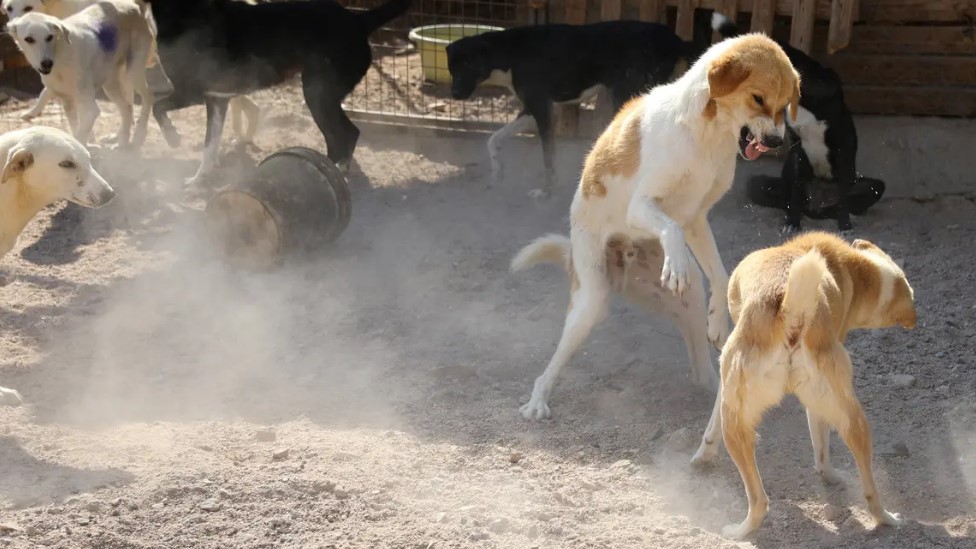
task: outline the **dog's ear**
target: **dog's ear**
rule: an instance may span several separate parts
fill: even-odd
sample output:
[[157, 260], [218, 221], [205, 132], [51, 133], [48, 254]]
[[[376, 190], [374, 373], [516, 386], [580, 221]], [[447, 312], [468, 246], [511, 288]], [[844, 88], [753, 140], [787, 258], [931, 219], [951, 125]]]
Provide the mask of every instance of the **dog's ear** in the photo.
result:
[[34, 156], [30, 151], [21, 146], [16, 146], [9, 151], [0, 179], [0, 183], [6, 183], [10, 178], [18, 177], [33, 165], [34, 161]]
[[70, 36], [66, 26], [59, 20], [55, 24], [55, 30], [58, 37], [58, 41], [63, 40], [65, 43], [70, 44]]
[[852, 245], [855, 249], [860, 250], [878, 249], [878, 247], [871, 242], [867, 240], [861, 239], [855, 239], [852, 243]]
[[712, 100], [729, 95], [735, 91], [751, 74], [750, 68], [745, 65], [741, 58], [733, 53], [722, 57], [713, 62], [708, 72], [709, 96]]
[[794, 83], [794, 87], [789, 106], [789, 112], [791, 120], [795, 122], [797, 119], [801, 93], [801, 83], [799, 74], [795, 74], [796, 77]]
[[[17, 39], [19, 37], [17, 25], [17, 21], [8, 21], [5, 26], [6, 32], [10, 34], [13, 38]], [[18, 49], [20, 46], [18, 43]]]

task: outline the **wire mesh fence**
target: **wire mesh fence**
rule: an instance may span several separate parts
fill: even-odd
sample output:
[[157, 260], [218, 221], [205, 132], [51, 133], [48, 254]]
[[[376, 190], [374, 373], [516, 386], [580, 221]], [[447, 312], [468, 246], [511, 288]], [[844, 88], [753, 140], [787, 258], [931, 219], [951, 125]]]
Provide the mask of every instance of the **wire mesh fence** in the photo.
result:
[[[372, 66], [363, 80], [345, 102], [346, 109], [361, 116], [386, 120], [407, 119], [460, 123], [472, 126], [504, 124], [513, 119], [519, 110], [518, 102], [507, 89], [494, 86], [483, 86], [469, 99], [462, 101], [451, 99], [450, 82], [445, 46], [451, 41], [490, 30], [529, 23], [529, 3], [525, 0], [415, 0], [409, 12], [374, 33], [371, 39], [374, 57]], [[339, 0], [346, 6], [355, 9], [370, 9], [388, 0]]]

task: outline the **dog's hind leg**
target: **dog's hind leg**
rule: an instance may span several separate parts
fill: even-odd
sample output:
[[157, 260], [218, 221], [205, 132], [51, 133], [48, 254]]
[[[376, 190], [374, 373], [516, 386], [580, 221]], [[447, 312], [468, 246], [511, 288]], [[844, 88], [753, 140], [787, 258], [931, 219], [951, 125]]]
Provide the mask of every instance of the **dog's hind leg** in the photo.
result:
[[120, 117], [120, 124], [118, 132], [113, 138], [119, 149], [125, 149], [129, 146], [133, 115], [132, 95], [131, 90], [126, 89], [120, 80], [121, 74], [115, 75], [107, 81], [103, 89], [106, 95], [113, 104], [117, 107]]
[[491, 177], [494, 182], [499, 182], [503, 180], [503, 166], [500, 160], [500, 154], [501, 142], [508, 139], [517, 134], [528, 129], [534, 125], [534, 120], [532, 116], [523, 111], [519, 113], [516, 118], [491, 135], [488, 140], [487, 145], [488, 153], [491, 164]]
[[307, 65], [302, 75], [303, 95], [314, 120], [325, 138], [327, 147], [327, 155], [343, 173], [348, 172], [360, 131], [347, 116], [342, 107], [342, 101], [352, 88], [344, 86], [342, 75], [327, 62], [320, 61], [313, 65]]
[[779, 363], [784, 357], [765, 355], [753, 349], [749, 343], [740, 341], [741, 338], [731, 338], [723, 349], [721, 360], [721, 422], [724, 441], [730, 455], [737, 467], [746, 490], [748, 505], [747, 517], [740, 523], [726, 526], [721, 532], [728, 537], [741, 539], [759, 527], [768, 512], [768, 500], [756, 462], [755, 453], [756, 431], [765, 410], [779, 403], [785, 394], [788, 380], [788, 369]]
[[83, 144], [87, 146], [92, 133], [93, 127], [96, 120], [100, 113], [100, 110], [94, 95], [94, 90], [86, 86], [83, 90], [82, 94], [76, 99], [75, 107], [77, 110], [77, 126], [75, 130], [75, 138]]
[[227, 110], [229, 99], [224, 97], [207, 96], [205, 102], [207, 114], [207, 127], [202, 161], [196, 173], [186, 181], [186, 185], [197, 185], [201, 183], [204, 177], [210, 173], [216, 166], [221, 142], [221, 138]]
[[[147, 135], [149, 119], [155, 100], [155, 95], [148, 84], [146, 76], [146, 68], [143, 63], [132, 63], [127, 67], [126, 74], [126, 80], [130, 85], [133, 91], [139, 95], [141, 102], [139, 118], [136, 122], [135, 131], [132, 140], [132, 146], [134, 150], [139, 150], [144, 143]], [[133, 101], [131, 91], [129, 97], [130, 100], [129, 105], [131, 109]]]
[[181, 142], [181, 136], [179, 132], [168, 116], [168, 111], [177, 108], [176, 98], [176, 91], [172, 94], [154, 103], [152, 110], [153, 115], [168, 145], [172, 148], [176, 148], [180, 146]]
[[828, 423], [818, 416], [808, 408], [807, 411], [807, 420], [814, 452], [815, 470], [821, 477], [824, 482], [828, 484], [834, 484], [839, 483], [841, 479], [833, 468], [830, 463], [830, 450], [829, 446], [830, 436], [830, 427]]
[[852, 367], [848, 353], [840, 343], [824, 344], [820, 349], [810, 349], [814, 364], [805, 370], [810, 373], [810, 379], [796, 387], [795, 392], [802, 404], [813, 414], [821, 418], [834, 428], [851, 451], [857, 464], [868, 508], [878, 525], [901, 525], [902, 519], [896, 514], [890, 513], [883, 508], [876, 486], [872, 469], [872, 440], [870, 427], [854, 391], [852, 380]]
[[537, 132], [541, 141], [544, 164], [544, 182], [542, 187], [529, 192], [530, 198], [544, 198], [550, 195], [555, 183], [554, 150], [554, 135], [552, 121], [554, 104], [547, 98], [533, 99], [526, 100], [526, 109], [534, 118], [537, 128]]
[[708, 423], [702, 437], [702, 442], [690, 461], [694, 465], [702, 465], [710, 462], [716, 455], [722, 439], [721, 406], [722, 399], [721, 386], [715, 398], [712, 412]]
[[572, 245], [572, 277], [571, 299], [561, 337], [555, 352], [543, 373], [536, 379], [529, 402], [520, 408], [521, 415], [529, 419], [544, 419], [550, 416], [548, 401], [560, 372], [577, 349], [581, 346], [596, 324], [604, 318], [611, 289], [606, 278], [604, 239], [580, 229], [573, 229], [571, 233]]
[[0, 387], [0, 405], [5, 406], [18, 406], [23, 403], [23, 399], [19, 392], [13, 389], [2, 387]]

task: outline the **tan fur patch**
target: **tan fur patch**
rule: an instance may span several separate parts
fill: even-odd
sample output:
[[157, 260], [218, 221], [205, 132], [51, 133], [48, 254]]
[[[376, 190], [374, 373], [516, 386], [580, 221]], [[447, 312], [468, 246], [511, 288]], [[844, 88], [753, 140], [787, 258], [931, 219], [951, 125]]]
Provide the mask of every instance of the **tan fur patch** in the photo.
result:
[[607, 128], [598, 139], [585, 162], [581, 179], [582, 193], [585, 198], [605, 196], [607, 191], [603, 180], [609, 176], [631, 177], [636, 173], [640, 162], [640, 142], [641, 97], [637, 97], [625, 103]]

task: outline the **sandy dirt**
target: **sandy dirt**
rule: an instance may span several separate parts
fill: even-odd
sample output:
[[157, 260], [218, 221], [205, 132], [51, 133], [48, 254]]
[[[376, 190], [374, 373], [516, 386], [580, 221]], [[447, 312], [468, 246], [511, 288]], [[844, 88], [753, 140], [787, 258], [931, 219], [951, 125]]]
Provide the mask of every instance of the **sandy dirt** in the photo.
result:
[[[502, 150], [514, 178], [489, 186], [483, 136], [432, 138], [372, 129], [365, 132], [356, 154], [351, 225], [331, 248], [268, 273], [235, 272], [217, 261], [204, 233], [201, 211], [211, 188], [185, 189], [180, 180], [194, 171], [203, 134], [203, 109], [194, 107], [173, 116], [186, 141], [179, 151], [166, 149], [154, 124], [144, 160], [103, 156], [99, 165], [120, 194], [97, 212], [59, 204], [39, 214], [1, 265], [11, 282], [0, 289], [0, 384], [20, 390], [27, 404], [0, 410], [0, 547], [105, 548], [656, 548], [973, 547], [976, 536], [976, 312], [975, 203], [951, 196], [924, 202], [886, 200], [856, 222], [859, 236], [874, 240], [904, 263], [920, 309], [918, 329], [853, 333], [849, 345], [856, 368], [855, 383], [875, 432], [875, 472], [887, 508], [908, 517], [904, 528], [874, 530], [865, 508], [851, 456], [833, 436], [833, 459], [846, 480], [840, 487], [824, 487], [815, 476], [804, 415], [792, 397], [766, 417], [757, 454], [772, 509], [759, 533], [743, 543], [721, 538], [721, 527], [745, 516], [745, 495], [735, 468], [723, 449], [713, 467], [698, 471], [687, 464], [711, 411], [712, 395], [691, 385], [683, 343], [670, 322], [619, 303], [568, 367], [552, 399], [553, 420], [529, 423], [516, 412], [554, 349], [569, 295], [566, 276], [551, 266], [511, 275], [507, 264], [521, 245], [546, 232], [567, 230], [568, 207], [586, 143], [559, 142], [559, 188], [549, 201], [533, 202], [525, 194], [542, 179], [541, 154], [535, 140], [512, 141]], [[284, 145], [325, 146], [293, 88], [284, 87], [254, 97], [269, 110], [255, 149], [227, 156], [221, 182]], [[711, 213], [719, 248], [729, 270], [749, 251], [778, 242], [779, 213], [746, 206], [739, 186]], [[2, 110], [3, 130], [21, 126], [13, 114], [28, 105], [10, 101]], [[104, 104], [98, 134], [112, 132], [112, 107]], [[60, 123], [51, 106], [44, 123]], [[832, 222], [805, 225], [833, 229]]]

